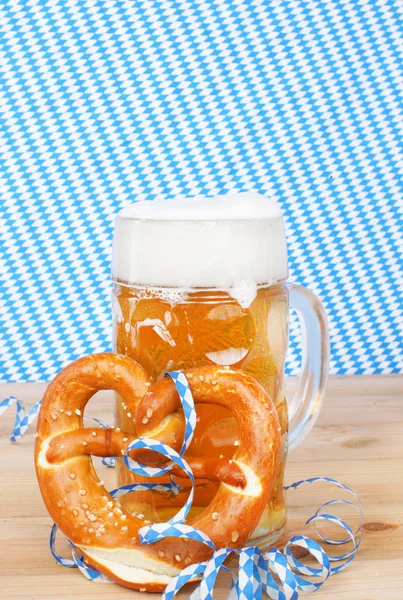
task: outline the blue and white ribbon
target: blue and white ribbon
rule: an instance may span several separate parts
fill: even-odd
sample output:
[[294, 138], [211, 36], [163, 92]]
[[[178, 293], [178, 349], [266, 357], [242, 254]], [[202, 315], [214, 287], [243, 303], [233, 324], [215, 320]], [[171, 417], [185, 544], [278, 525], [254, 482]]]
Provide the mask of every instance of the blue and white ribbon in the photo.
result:
[[55, 549], [56, 539], [58, 528], [56, 524], [53, 524], [50, 535], [50, 550], [53, 557], [59, 565], [70, 568], [79, 568], [80, 570], [86, 578], [92, 581], [96, 581], [106, 583], [114, 583], [101, 573], [85, 564], [83, 556], [78, 554], [79, 550], [69, 541], [72, 557], [72, 559], [62, 557]]
[[158, 491], [166, 493], [173, 493], [174, 495], [178, 495], [180, 491], [180, 487], [172, 478], [170, 484], [158, 483], [153, 484], [147, 483], [138, 483], [125, 485], [115, 489], [109, 492], [112, 497], [116, 499], [128, 493], [142, 491], [147, 491], [151, 490]]
[[[299, 592], [312, 592], [318, 590], [329, 577], [343, 570], [354, 558], [362, 540], [363, 526], [363, 517], [358, 496], [348, 487], [334, 479], [325, 477], [316, 477], [296, 482], [283, 489], [293, 491], [305, 485], [324, 483], [339, 487], [354, 497], [354, 501], [335, 499], [322, 504], [306, 522], [306, 526], [311, 525], [320, 541], [332, 546], [350, 545], [348, 551], [335, 555], [328, 554], [319, 542], [305, 535], [298, 535], [291, 537], [282, 551], [274, 547], [264, 553], [256, 546], [216, 549], [211, 539], [203, 532], [183, 523], [191, 510], [194, 494], [194, 477], [192, 471], [183, 456], [191, 443], [196, 423], [196, 413], [190, 388], [184, 373], [177, 371], [166, 374], [173, 379], [182, 404], [185, 420], [185, 434], [180, 453], [154, 439], [140, 438], [130, 443], [124, 456], [125, 465], [134, 473], [143, 477], [170, 475], [173, 465], [179, 466], [190, 479], [191, 490], [185, 503], [175, 516], [165, 523], [156, 523], [139, 529], [140, 542], [144, 544], [151, 544], [166, 537], [178, 537], [196, 540], [208, 545], [214, 552], [208, 561], [190, 565], [171, 581], [162, 595], [162, 600], [172, 600], [184, 585], [194, 580], [200, 582], [189, 599], [212, 600], [215, 583], [220, 570], [230, 571], [232, 578], [232, 584], [228, 599], [233, 600], [261, 600], [264, 591], [272, 600], [298, 600]], [[70, 567], [78, 567], [89, 580], [111, 582], [108, 578], [86, 564], [78, 549], [70, 542], [72, 559], [63, 558], [55, 550], [57, 526], [53, 525], [50, 540], [51, 553], [59, 565]], [[170, 476], [170, 483], [134, 483], [114, 490], [110, 493], [115, 499], [129, 492], [151, 490], [179, 493], [179, 486]], [[17, 416], [12, 441], [19, 440], [39, 411], [40, 402], [27, 413], [18, 399], [11, 398], [17, 405]], [[150, 449], [168, 458], [170, 462], [165, 466], [160, 468], [143, 466], [128, 455], [133, 449]], [[328, 513], [329, 506], [346, 505], [354, 509], [360, 517], [360, 523], [354, 532], [344, 519]], [[296, 545], [304, 549], [318, 562], [316, 567], [307, 565], [295, 557], [292, 550]], [[318, 528], [323, 523], [336, 526], [344, 532], [341, 538], [332, 538], [321, 533]], [[239, 559], [237, 572], [223, 564], [231, 557]], [[0, 404], [0, 414], [10, 406], [8, 399]], [[310, 581], [307, 577], [314, 577], [316, 581]], [[95, 419], [102, 426], [107, 426]]]
[[[338, 500], [326, 503], [316, 511], [315, 515], [306, 521], [306, 526], [320, 520], [338, 525], [349, 537], [341, 539], [322, 538], [328, 543], [340, 545], [352, 541], [352, 550], [341, 555], [329, 556], [319, 543], [310, 537], [301, 535], [293, 536], [287, 543], [282, 552], [275, 547], [264, 553], [257, 547], [245, 547], [241, 549], [227, 548], [216, 550], [209, 561], [189, 566], [170, 582], [163, 595], [163, 600], [172, 600], [184, 585], [201, 574], [202, 578], [197, 590], [199, 600], [212, 600], [215, 581], [221, 569], [230, 570], [222, 565], [231, 555], [238, 556], [238, 573], [232, 572], [233, 580], [230, 598], [241, 600], [261, 599], [263, 590], [272, 600], [297, 600], [300, 592], [312, 592], [318, 590], [328, 578], [344, 569], [354, 558], [361, 541], [362, 523], [362, 514], [359, 506], [349, 501]], [[337, 516], [321, 512], [322, 508], [331, 503], [339, 503], [354, 506], [361, 518], [361, 525], [354, 534], [348, 524]], [[293, 556], [292, 549], [295, 545], [304, 548], [318, 562], [318, 567], [308, 566]], [[298, 482], [288, 488], [295, 489], [303, 485], [319, 482], [325, 482], [339, 486], [357, 498], [356, 494], [350, 488], [330, 478], [312, 478]], [[310, 581], [301, 576], [320, 578], [320, 581]], [[345, 561], [336, 566], [330, 566], [333, 561]]]
[[[191, 468], [183, 457], [192, 440], [196, 424], [196, 412], [193, 397], [186, 377], [182, 371], [173, 371], [166, 374], [173, 380], [180, 398], [185, 420], [185, 430], [183, 442], [179, 453], [157, 440], [145, 438], [140, 438], [130, 443], [125, 453], [124, 460], [126, 467], [134, 473], [144, 477], [168, 475], [174, 465], [179, 466], [189, 478], [191, 483], [191, 490], [183, 507], [167, 523], [158, 523], [139, 529], [139, 537], [142, 544], [150, 544], [168, 537], [179, 537], [193, 539], [206, 544], [215, 550], [215, 546], [208, 536], [199, 530], [182, 523], [187, 517], [192, 506], [194, 495], [194, 477]], [[166, 466], [161, 468], [149, 467], [142, 465], [130, 458], [129, 452], [135, 449], [150, 449], [169, 459], [170, 463]], [[171, 478], [171, 487], [176, 485]]]
[[0, 403], [0, 417], [9, 408], [14, 405], [16, 406], [16, 415], [12, 433], [10, 440], [15, 443], [19, 442], [29, 427], [36, 418], [39, 412], [41, 404], [41, 400], [39, 401], [27, 412], [22, 401], [11, 395]]

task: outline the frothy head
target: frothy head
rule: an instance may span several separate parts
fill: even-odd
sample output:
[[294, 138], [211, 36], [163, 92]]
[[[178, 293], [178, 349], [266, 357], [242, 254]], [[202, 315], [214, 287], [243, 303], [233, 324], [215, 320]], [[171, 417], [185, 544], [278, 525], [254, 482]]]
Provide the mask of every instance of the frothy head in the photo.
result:
[[126, 207], [116, 216], [113, 246], [112, 273], [113, 278], [127, 284], [179, 288], [208, 288], [250, 290], [258, 285], [273, 284], [287, 277], [287, 251], [281, 209], [275, 201], [254, 193], [230, 194], [213, 198], [207, 198], [143, 201]]

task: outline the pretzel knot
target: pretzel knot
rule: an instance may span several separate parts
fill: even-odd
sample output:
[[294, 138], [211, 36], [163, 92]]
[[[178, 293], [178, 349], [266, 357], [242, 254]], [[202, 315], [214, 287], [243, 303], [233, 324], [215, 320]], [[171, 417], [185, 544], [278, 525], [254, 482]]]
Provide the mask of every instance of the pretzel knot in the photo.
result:
[[[144, 525], [144, 521], [123, 509], [100, 482], [93, 467], [91, 456], [121, 456], [136, 436], [113, 429], [84, 429], [83, 412], [88, 401], [99, 390], [111, 389], [118, 393], [135, 419], [137, 436], [157, 439], [179, 450], [184, 430], [179, 398], [173, 381], [168, 378], [151, 385], [145, 370], [130, 358], [110, 353], [103, 353], [82, 358], [69, 365], [50, 384], [43, 399], [38, 422], [35, 455], [36, 472], [43, 499], [52, 518], [65, 535], [80, 549], [90, 565], [114, 580], [128, 587], [149, 591], [162, 591], [173, 577], [189, 564], [209, 559], [213, 551], [196, 540], [166, 538], [151, 545], [141, 545], [138, 532]], [[257, 525], [271, 492], [279, 453], [280, 439], [278, 416], [270, 397], [256, 381], [242, 372], [213, 366], [185, 370], [195, 404], [210, 404], [230, 409], [238, 423], [239, 444], [232, 459], [205, 459], [185, 457], [196, 476], [221, 482], [211, 503], [198, 516], [187, 521], [187, 525], [196, 527], [209, 536], [217, 548], [243, 546]], [[156, 464], [162, 459], [146, 449], [141, 456], [142, 463]], [[184, 474], [178, 467], [170, 471], [177, 475]]]

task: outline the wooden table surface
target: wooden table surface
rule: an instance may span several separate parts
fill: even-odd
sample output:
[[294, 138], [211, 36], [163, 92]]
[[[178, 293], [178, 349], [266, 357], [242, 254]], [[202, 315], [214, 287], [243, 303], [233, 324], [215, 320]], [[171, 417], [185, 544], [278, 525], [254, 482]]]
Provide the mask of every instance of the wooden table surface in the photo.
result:
[[[315, 428], [302, 445], [289, 456], [286, 472], [286, 483], [318, 475], [333, 477], [352, 487], [363, 499], [366, 534], [356, 559], [345, 571], [331, 578], [315, 596], [316, 600], [403, 600], [403, 377], [397, 376], [331, 377], [324, 407]], [[49, 554], [48, 543], [51, 521], [46, 512], [37, 486], [33, 465], [33, 425], [19, 445], [10, 444], [9, 437], [15, 413], [13, 408], [0, 418], [0, 477], [1, 525], [0, 598], [65, 600], [114, 598], [152, 600], [161, 596], [140, 594], [118, 586], [89, 582], [75, 569], [68, 569], [58, 566]], [[340, 495], [337, 489], [306, 487], [288, 494], [289, 518], [287, 535], [301, 531], [303, 523], [321, 502]], [[42, 396], [46, 384], [0, 384], [0, 400], [10, 394], [18, 395], [29, 407]], [[91, 413], [111, 423], [111, 397], [105, 392], [93, 399]], [[114, 486], [114, 470], [99, 466], [102, 477], [110, 488]], [[222, 582], [215, 596], [218, 600], [226, 598], [225, 586]], [[58, 549], [64, 548], [61, 540]]]

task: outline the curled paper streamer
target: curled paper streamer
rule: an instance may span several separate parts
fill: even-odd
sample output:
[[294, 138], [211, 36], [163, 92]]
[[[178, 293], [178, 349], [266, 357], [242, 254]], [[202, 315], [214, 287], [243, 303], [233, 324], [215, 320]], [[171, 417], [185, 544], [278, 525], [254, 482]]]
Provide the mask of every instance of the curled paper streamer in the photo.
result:
[[[191, 490], [185, 503], [175, 516], [165, 523], [156, 523], [139, 529], [140, 542], [144, 544], [151, 544], [166, 537], [178, 537], [196, 540], [207, 545], [214, 551], [209, 561], [194, 564], [187, 567], [169, 583], [162, 596], [162, 600], [172, 600], [185, 584], [192, 581], [200, 582], [189, 599], [212, 600], [215, 583], [221, 569], [231, 573], [232, 583], [228, 599], [233, 600], [260, 600], [264, 591], [271, 600], [298, 600], [299, 592], [312, 592], [318, 590], [330, 576], [340, 572], [353, 560], [362, 540], [363, 528], [363, 517], [360, 507], [360, 499], [350, 488], [334, 479], [326, 477], [316, 477], [296, 482], [283, 489], [291, 491], [303, 486], [322, 482], [339, 487], [353, 496], [356, 502], [336, 499], [322, 504], [304, 525], [312, 525], [321, 541], [334, 546], [352, 545], [348, 551], [335, 556], [329, 555], [317, 541], [305, 535], [296, 535], [289, 539], [282, 551], [274, 547], [263, 553], [257, 546], [216, 549], [211, 539], [201, 531], [183, 523], [190, 511], [194, 495], [194, 477], [192, 471], [183, 456], [191, 442], [196, 424], [196, 413], [189, 384], [183, 372], [177, 371], [166, 374], [173, 379], [182, 403], [185, 419], [185, 435], [180, 453], [154, 439], [140, 438], [130, 443], [124, 457], [125, 464], [131, 471], [141, 476], [151, 477], [169, 474], [173, 464], [178, 464], [185, 472], [191, 481]], [[77, 567], [90, 581], [111, 582], [108, 578], [86, 564], [79, 550], [69, 541], [73, 559], [62, 558], [55, 550], [57, 526], [53, 525], [50, 537], [50, 550], [57, 563], [66, 567]], [[127, 453], [136, 448], [151, 449], [170, 459], [171, 463], [162, 468], [148, 467], [133, 460]], [[39, 412], [39, 402], [27, 414], [21, 402], [12, 398], [13, 403], [17, 403], [17, 419], [11, 440], [18, 441]], [[130, 484], [114, 490], [109, 493], [116, 498], [126, 493], [152, 489], [179, 494], [179, 487], [172, 478], [169, 484]], [[343, 519], [327, 512], [329, 507], [339, 504], [353, 507], [360, 517], [360, 524], [355, 532]], [[321, 522], [338, 526], [343, 532], [342, 539], [325, 537], [317, 528]], [[296, 545], [304, 549], [318, 562], [316, 567], [306, 565], [293, 555], [292, 550]], [[232, 556], [238, 558], [238, 570], [234, 571], [223, 563]], [[9, 398], [0, 403], [0, 414], [10, 407]], [[108, 426], [95, 419], [103, 428]], [[316, 581], [309, 581], [306, 577], [314, 577]]]
[[9, 408], [14, 405], [16, 405], [16, 415], [12, 433], [10, 440], [15, 443], [19, 442], [31, 424], [36, 418], [39, 412], [41, 404], [40, 400], [27, 412], [22, 401], [11, 395], [0, 403], [0, 417]]
[[72, 557], [72, 559], [64, 558], [56, 552], [55, 548], [56, 536], [58, 531], [58, 527], [55, 523], [52, 527], [50, 537], [50, 550], [53, 557], [59, 565], [70, 568], [78, 568], [87, 579], [104, 583], [113, 583], [107, 577], [85, 564], [82, 555], [79, 555], [79, 550], [69, 541]]
[[[340, 527], [347, 536], [341, 539], [326, 538], [317, 532], [320, 538], [330, 544], [339, 545], [351, 542], [352, 548], [349, 552], [330, 557], [319, 543], [307, 536], [299, 535], [290, 538], [282, 551], [274, 547], [263, 553], [257, 546], [245, 547], [241, 549], [227, 548], [216, 550], [209, 561], [189, 566], [170, 582], [163, 594], [163, 600], [172, 600], [185, 584], [201, 575], [202, 579], [199, 585], [189, 598], [204, 600], [211, 600], [216, 579], [221, 569], [232, 571], [232, 583], [229, 600], [261, 599], [263, 590], [273, 600], [297, 600], [300, 592], [313, 592], [320, 588], [330, 576], [342, 571], [354, 558], [362, 539], [363, 516], [359, 505], [361, 503], [357, 495], [348, 487], [333, 479], [325, 477], [316, 477], [296, 482], [284, 489], [296, 489], [302, 486], [322, 482], [337, 486], [353, 495], [358, 504], [344, 500], [333, 500], [320, 506], [316, 512], [304, 525], [316, 524], [320, 521], [335, 524]], [[353, 532], [349, 525], [337, 516], [322, 512], [325, 507], [335, 503], [354, 506], [361, 518], [361, 523], [356, 532]], [[295, 557], [292, 552], [292, 546], [300, 546], [316, 559], [318, 567], [307, 566]], [[223, 566], [224, 561], [234, 554], [238, 559], [238, 572]], [[301, 576], [321, 578], [320, 582], [312, 582]], [[330, 566], [336, 561], [342, 564]], [[276, 575], [277, 582], [272, 575]]]

